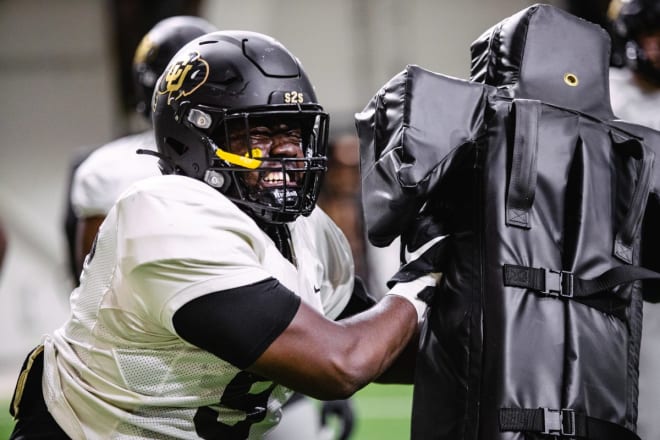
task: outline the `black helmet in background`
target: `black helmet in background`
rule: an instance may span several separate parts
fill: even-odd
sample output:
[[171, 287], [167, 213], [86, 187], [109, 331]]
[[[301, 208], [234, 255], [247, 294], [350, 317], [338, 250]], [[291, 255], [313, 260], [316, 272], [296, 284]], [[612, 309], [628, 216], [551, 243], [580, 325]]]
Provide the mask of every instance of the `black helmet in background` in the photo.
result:
[[660, 67], [655, 54], [656, 62], [645, 51], [640, 43], [640, 36], [656, 33], [660, 43], [660, 0], [613, 0], [610, 6], [610, 13], [614, 37], [622, 40], [624, 45], [623, 62], [632, 69], [651, 81], [660, 84]]
[[[309, 215], [315, 206], [326, 167], [326, 150], [328, 131], [328, 115], [318, 103], [314, 89], [298, 59], [278, 41], [266, 35], [245, 31], [220, 31], [195, 39], [179, 51], [159, 80], [153, 99], [152, 116], [161, 166], [164, 174], [180, 174], [201, 180], [217, 189], [255, 218], [270, 223], [284, 223], [292, 221], [299, 215]], [[303, 157], [261, 157], [260, 151], [251, 148], [250, 129], [275, 123], [297, 128], [300, 135], [299, 144]], [[283, 176], [282, 184], [276, 188], [248, 183], [256, 172], [264, 179], [267, 173]], [[237, 142], [229, 138], [240, 132], [246, 153], [237, 154], [229, 147]]]
[[137, 102], [137, 111], [148, 119], [150, 115], [150, 105], [153, 92], [156, 82], [176, 52], [187, 43], [200, 36], [218, 30], [214, 26], [202, 18], [194, 16], [174, 16], [159, 21], [141, 40], [135, 52], [132, 64], [132, 72]]

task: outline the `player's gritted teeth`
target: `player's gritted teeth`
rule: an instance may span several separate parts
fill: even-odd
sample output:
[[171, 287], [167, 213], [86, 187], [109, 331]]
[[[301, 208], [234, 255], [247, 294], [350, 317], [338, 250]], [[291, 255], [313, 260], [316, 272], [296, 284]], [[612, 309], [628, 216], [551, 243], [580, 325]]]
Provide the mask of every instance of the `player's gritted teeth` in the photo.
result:
[[279, 187], [284, 186], [286, 180], [286, 186], [289, 187], [296, 186], [296, 182], [292, 180], [289, 174], [278, 171], [273, 171], [265, 174], [261, 179], [261, 185], [264, 187]]

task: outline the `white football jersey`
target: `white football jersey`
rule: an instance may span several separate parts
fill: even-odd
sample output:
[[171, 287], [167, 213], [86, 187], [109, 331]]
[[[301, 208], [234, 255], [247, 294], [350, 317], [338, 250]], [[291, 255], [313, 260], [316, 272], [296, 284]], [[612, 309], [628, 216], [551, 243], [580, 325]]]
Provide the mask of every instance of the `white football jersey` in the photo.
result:
[[74, 175], [71, 188], [71, 203], [77, 217], [105, 216], [123, 191], [135, 182], [144, 178], [162, 174], [158, 167], [158, 158], [150, 155], [136, 153], [137, 149], [156, 150], [154, 133], [152, 129], [140, 133], [123, 137], [113, 141], [95, 150], [81, 164], [77, 169]]
[[660, 130], [660, 88], [647, 89], [643, 89], [634, 81], [633, 72], [627, 68], [611, 68], [609, 77], [610, 79], [610, 91], [612, 107], [614, 114], [619, 118], [626, 121], [652, 128], [656, 130]]
[[204, 183], [187, 177], [168, 175], [140, 180], [122, 195], [102, 224], [94, 247], [86, 259], [80, 285], [71, 295], [71, 316], [63, 326], [45, 338], [44, 395], [48, 408], [60, 426], [75, 439], [179, 438], [184, 439], [206, 438], [239, 439], [258, 439], [279, 420], [281, 406], [290, 396], [291, 390], [245, 372], [213, 355], [186, 342], [177, 336], [172, 321], [173, 314], [184, 304], [206, 294], [247, 285], [272, 277], [331, 319], [336, 318], [347, 304], [353, 289], [353, 263], [348, 242], [336, 225], [318, 208], [308, 217], [299, 217], [290, 227], [297, 267], [282, 256], [272, 241], [253, 220], [219, 192]]

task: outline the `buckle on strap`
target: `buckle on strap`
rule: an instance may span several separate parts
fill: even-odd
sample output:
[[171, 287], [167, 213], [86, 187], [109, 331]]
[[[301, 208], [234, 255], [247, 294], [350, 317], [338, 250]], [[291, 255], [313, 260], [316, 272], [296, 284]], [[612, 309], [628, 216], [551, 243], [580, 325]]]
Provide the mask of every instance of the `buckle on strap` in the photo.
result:
[[573, 297], [573, 273], [568, 271], [557, 271], [549, 269], [544, 269], [544, 287], [540, 292], [546, 295], [570, 298]]
[[575, 411], [571, 409], [559, 409], [542, 408], [544, 417], [544, 426], [542, 434], [549, 435], [569, 437], [574, 437], [576, 434], [576, 422]]

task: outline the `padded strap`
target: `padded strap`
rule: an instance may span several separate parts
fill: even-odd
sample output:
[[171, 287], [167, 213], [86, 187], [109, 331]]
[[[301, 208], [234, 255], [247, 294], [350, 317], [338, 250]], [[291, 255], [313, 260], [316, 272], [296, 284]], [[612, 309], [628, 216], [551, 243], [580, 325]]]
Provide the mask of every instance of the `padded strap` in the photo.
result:
[[[584, 279], [576, 277], [572, 272], [505, 264], [503, 265], [504, 285], [509, 286], [526, 288], [550, 296], [569, 298], [586, 298], [602, 292], [605, 292], [619, 285], [645, 279], [660, 279], [660, 273], [638, 266], [623, 265], [610, 269], [594, 279]], [[609, 314], [609, 308], [601, 309], [595, 302], [594, 304], [588, 304]]]
[[515, 114], [515, 132], [510, 176], [506, 200], [506, 225], [528, 229], [530, 228], [530, 211], [533, 204], [536, 189], [537, 171], [538, 123], [541, 112], [541, 105], [539, 100], [515, 99], [513, 103]]
[[620, 425], [600, 419], [588, 416], [586, 414], [569, 409], [561, 409], [539, 408], [532, 409], [522, 408], [502, 408], [499, 415], [500, 431], [521, 431], [534, 432], [559, 438], [606, 440], [641, 440], [635, 433]]
[[626, 144], [622, 151], [627, 151], [640, 162], [640, 168], [635, 189], [631, 199], [627, 214], [624, 218], [620, 228], [617, 232], [615, 239], [613, 251], [614, 256], [627, 263], [632, 265], [633, 257], [633, 242], [645, 211], [647, 199], [650, 191], [651, 183], [651, 178], [654, 161], [654, 153], [646, 149], [639, 139], [631, 138], [625, 138], [610, 130], [610, 136], [613, 143], [619, 145]]

